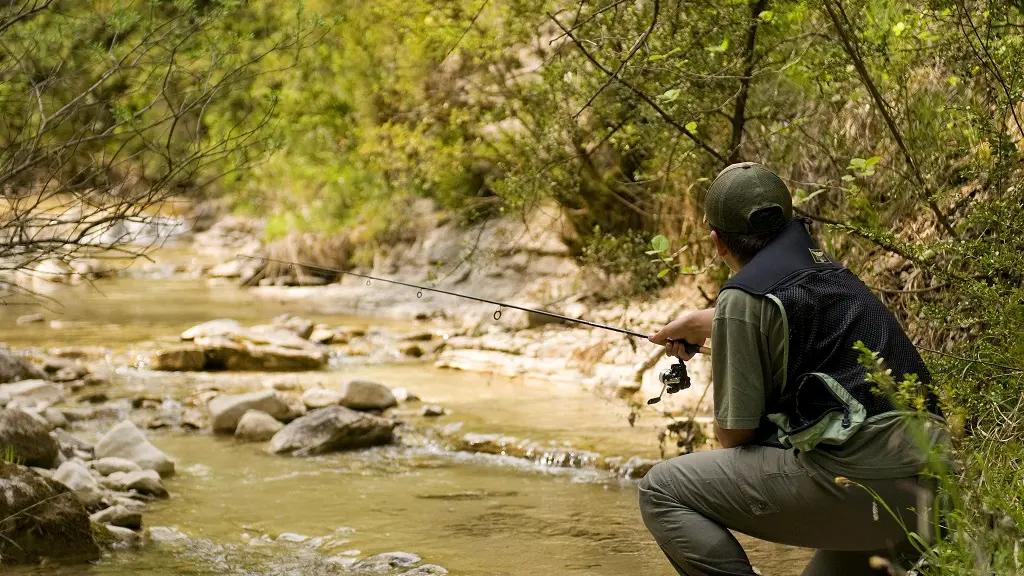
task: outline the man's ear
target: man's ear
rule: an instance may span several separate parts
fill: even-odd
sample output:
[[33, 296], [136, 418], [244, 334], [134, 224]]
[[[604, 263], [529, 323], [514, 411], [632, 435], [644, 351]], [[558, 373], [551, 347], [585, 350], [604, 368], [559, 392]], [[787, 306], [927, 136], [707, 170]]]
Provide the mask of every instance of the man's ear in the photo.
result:
[[725, 243], [719, 235], [717, 231], [711, 230], [711, 236], [712, 240], [717, 252], [720, 257], [725, 257], [729, 253], [728, 249], [725, 244]]

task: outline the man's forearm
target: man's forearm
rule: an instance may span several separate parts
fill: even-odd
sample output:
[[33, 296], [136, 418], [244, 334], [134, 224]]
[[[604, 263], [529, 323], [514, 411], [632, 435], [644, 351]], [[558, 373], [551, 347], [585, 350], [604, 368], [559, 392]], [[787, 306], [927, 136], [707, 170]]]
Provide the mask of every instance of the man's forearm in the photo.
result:
[[697, 336], [697, 341], [690, 343], [697, 344], [703, 344], [704, 341], [711, 338], [715, 309], [716, 308], [712, 307], [707, 309], [695, 312], [687, 317], [690, 326], [689, 331]]

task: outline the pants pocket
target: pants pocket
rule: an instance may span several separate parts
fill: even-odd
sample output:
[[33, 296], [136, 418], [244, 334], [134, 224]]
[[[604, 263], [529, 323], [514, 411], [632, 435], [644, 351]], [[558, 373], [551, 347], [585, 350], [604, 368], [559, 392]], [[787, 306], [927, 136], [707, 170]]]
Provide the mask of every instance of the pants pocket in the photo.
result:
[[734, 464], [737, 482], [751, 515], [756, 516], [778, 513], [785, 507], [792, 506], [796, 498], [795, 489], [800, 477], [809, 475], [796, 461], [792, 450], [764, 447], [744, 447], [738, 451]]

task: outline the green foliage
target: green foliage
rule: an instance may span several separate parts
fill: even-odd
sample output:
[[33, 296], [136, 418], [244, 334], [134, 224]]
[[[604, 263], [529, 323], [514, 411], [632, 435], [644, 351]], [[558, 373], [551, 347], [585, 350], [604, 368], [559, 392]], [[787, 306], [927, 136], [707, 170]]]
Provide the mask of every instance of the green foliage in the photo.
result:
[[18, 455], [14, 446], [12, 445], [5, 445], [2, 454], [0, 454], [0, 458], [4, 462], [19, 465], [24, 465], [24, 459]]

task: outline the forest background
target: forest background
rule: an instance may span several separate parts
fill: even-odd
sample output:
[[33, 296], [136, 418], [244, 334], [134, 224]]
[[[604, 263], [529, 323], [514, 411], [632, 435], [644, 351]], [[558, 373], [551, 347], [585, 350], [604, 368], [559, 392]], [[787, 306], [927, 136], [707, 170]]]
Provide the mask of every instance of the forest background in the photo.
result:
[[[732, 162], [752, 160], [771, 166], [789, 183], [796, 205], [830, 253], [856, 271], [897, 314], [925, 355], [955, 438], [958, 466], [940, 475], [953, 508], [942, 520], [948, 538], [928, 549], [926, 574], [1021, 574], [1024, 515], [1024, 338], [1024, 163], [1024, 5], [1018, 0], [938, 0], [930, 2], [851, 0], [697, 2], [689, 0], [414, 0], [277, 2], [228, 0], [91, 0], [87, 2], [21, 0], [0, 7], [0, 177], [5, 201], [0, 256], [13, 267], [85, 247], [105, 222], [138, 216], [181, 197], [214, 201], [236, 212], [268, 217], [267, 242], [331, 246], [307, 255], [338, 267], [366, 267], [410, 233], [416, 199], [429, 198], [447, 217], [469, 225], [501, 214], [525, 217], [535, 206], [558, 206], [580, 262], [629, 281], [607, 296], [652, 297], [672, 283], [719, 284], [728, 272], [713, 258], [702, 217], [702, 194], [717, 171]], [[902, 394], [910, 409], [919, 400]]]

